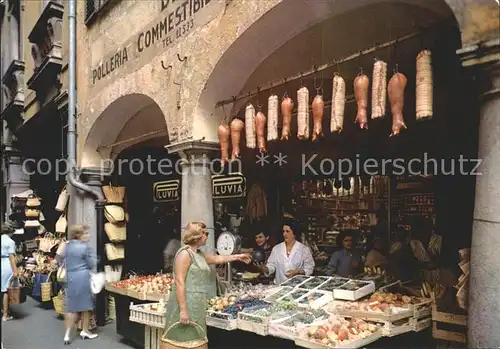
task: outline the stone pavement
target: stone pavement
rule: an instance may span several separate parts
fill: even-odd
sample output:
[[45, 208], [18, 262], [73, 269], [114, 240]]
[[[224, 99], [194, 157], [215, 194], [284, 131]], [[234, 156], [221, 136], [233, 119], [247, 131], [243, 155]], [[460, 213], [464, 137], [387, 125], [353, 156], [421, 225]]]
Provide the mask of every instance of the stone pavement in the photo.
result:
[[82, 340], [74, 329], [72, 333], [73, 342], [68, 346], [63, 346], [64, 326], [63, 321], [53, 309], [44, 309], [40, 307], [40, 303], [28, 297], [26, 302], [20, 305], [12, 306], [11, 309], [15, 319], [7, 322], [2, 322], [1, 329], [2, 341], [5, 349], [130, 349], [135, 348], [130, 344], [123, 342], [116, 333], [116, 327], [114, 321], [98, 329], [99, 337], [93, 340]]

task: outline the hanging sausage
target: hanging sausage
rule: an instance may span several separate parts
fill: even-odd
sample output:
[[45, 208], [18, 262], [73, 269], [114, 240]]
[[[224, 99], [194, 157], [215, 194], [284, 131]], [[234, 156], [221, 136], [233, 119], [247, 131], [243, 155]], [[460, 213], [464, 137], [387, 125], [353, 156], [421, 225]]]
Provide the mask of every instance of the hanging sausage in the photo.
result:
[[230, 125], [231, 135], [232, 149], [232, 153], [231, 160], [236, 160], [240, 155], [240, 144], [241, 132], [243, 128], [244, 124], [243, 121], [237, 118], [235, 118], [231, 121]]
[[283, 119], [283, 123], [281, 140], [288, 140], [291, 134], [291, 127], [292, 113], [294, 105], [292, 99], [285, 94], [281, 104], [281, 111]]
[[354, 79], [354, 92], [357, 105], [357, 113], [355, 121], [361, 129], [368, 129], [368, 120], [367, 113], [368, 101], [368, 97], [369, 79], [367, 75], [361, 73]]
[[389, 81], [388, 86], [388, 91], [389, 99], [393, 121], [392, 124], [392, 136], [398, 135], [403, 127], [405, 129], [407, 128], [405, 124], [403, 115], [404, 97], [404, 92], [407, 82], [407, 78], [402, 74], [396, 71]]
[[224, 124], [220, 124], [217, 130], [218, 135], [220, 144], [221, 156], [221, 160], [222, 166], [229, 161], [229, 146], [230, 130], [229, 126], [225, 123]]
[[371, 117], [372, 119], [381, 118], [385, 117], [386, 111], [387, 77], [387, 63], [378, 59], [374, 64], [373, 68], [372, 89], [372, 112]]
[[266, 145], [265, 132], [266, 118], [264, 114], [260, 111], [256, 114], [255, 121], [257, 140], [257, 144], [260, 152], [266, 152]]
[[256, 148], [256, 140], [255, 117], [255, 109], [253, 105], [252, 104], [248, 104], [245, 111], [245, 126], [246, 144], [247, 148], [254, 149]]
[[333, 79], [331, 107], [331, 115], [330, 130], [332, 133], [337, 132], [341, 132], [343, 128], [344, 115], [345, 105], [345, 97], [346, 89], [345, 82], [343, 78], [337, 74], [335, 74]]
[[298, 103], [297, 112], [297, 122], [298, 128], [297, 137], [302, 140], [309, 139], [309, 90], [305, 87], [301, 87], [297, 92], [297, 99]]
[[416, 62], [416, 119], [419, 120], [433, 117], [433, 86], [432, 63], [432, 58], [430, 50], [423, 50], [417, 55]]
[[319, 94], [317, 94], [314, 98], [312, 103], [313, 121], [313, 129], [312, 140], [314, 141], [319, 138], [323, 136], [322, 127], [322, 123], [324, 111], [324, 103], [323, 96]]
[[267, 128], [267, 141], [273, 141], [278, 139], [278, 95], [271, 95], [268, 99], [268, 116], [267, 123], [268, 121]]

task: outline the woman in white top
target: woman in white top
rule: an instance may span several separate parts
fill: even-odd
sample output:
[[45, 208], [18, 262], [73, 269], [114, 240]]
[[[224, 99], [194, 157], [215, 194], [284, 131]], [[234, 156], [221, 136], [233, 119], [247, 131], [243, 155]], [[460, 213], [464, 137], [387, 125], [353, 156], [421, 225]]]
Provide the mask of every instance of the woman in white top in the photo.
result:
[[287, 219], [283, 225], [283, 233], [284, 241], [273, 248], [270, 256], [266, 264], [257, 265], [264, 274], [269, 275], [275, 273], [274, 284], [280, 284], [290, 278], [297, 275], [312, 275], [315, 264], [310, 248], [299, 242], [296, 238], [298, 231], [298, 225], [295, 221]]

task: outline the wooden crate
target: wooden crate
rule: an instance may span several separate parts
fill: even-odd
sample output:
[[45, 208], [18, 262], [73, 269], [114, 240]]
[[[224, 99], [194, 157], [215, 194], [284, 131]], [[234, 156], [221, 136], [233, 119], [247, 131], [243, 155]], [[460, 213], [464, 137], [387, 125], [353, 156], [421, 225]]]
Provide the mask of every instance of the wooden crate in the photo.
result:
[[[463, 343], [467, 343], [467, 316], [465, 315], [455, 314], [438, 311], [435, 301], [432, 305], [432, 314], [433, 326], [432, 328], [433, 338], [441, 340]], [[438, 328], [439, 323], [445, 324], [458, 325], [456, 327], [460, 326], [461, 330], [459, 331], [451, 331]]]

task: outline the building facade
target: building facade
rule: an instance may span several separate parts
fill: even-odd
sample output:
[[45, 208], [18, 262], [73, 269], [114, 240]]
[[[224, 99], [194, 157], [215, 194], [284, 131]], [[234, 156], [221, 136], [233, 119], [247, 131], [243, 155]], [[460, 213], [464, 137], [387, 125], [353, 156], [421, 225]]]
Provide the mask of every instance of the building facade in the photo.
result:
[[45, 223], [51, 230], [57, 218], [53, 209], [57, 195], [64, 180], [64, 175], [58, 175], [54, 168], [58, 160], [65, 157], [65, 127], [67, 116], [67, 48], [66, 39], [68, 34], [63, 1], [33, 1], [13, 0], [0, 3], [2, 46], [1, 64], [2, 70], [2, 107], [1, 118], [3, 127], [2, 148], [3, 169], [2, 194], [2, 220], [12, 214], [10, 202], [13, 196], [31, 189], [44, 200]]

